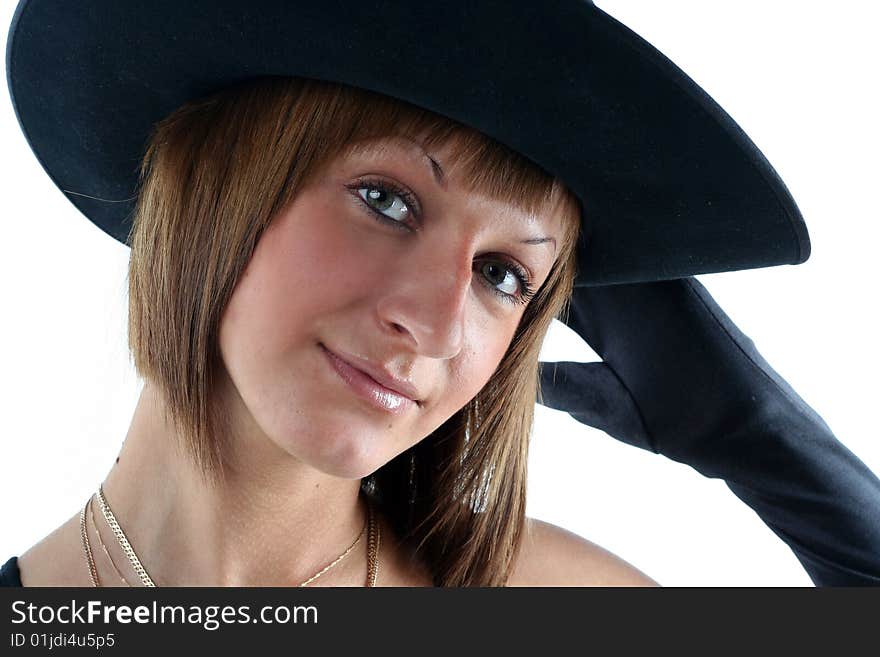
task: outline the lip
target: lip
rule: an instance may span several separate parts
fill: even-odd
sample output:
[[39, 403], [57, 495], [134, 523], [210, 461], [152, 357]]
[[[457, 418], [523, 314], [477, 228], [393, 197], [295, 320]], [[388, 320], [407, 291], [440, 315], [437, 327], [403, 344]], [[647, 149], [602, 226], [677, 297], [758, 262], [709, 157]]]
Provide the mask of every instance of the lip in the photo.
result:
[[[321, 349], [327, 357], [330, 364], [336, 372], [359, 396], [368, 401], [381, 410], [396, 414], [402, 414], [418, 404], [415, 398], [417, 394], [410, 385], [393, 378], [386, 373], [376, 370], [372, 365], [369, 371], [364, 371], [362, 361], [348, 356], [344, 357], [330, 350], [325, 345], [318, 343]], [[345, 358], [350, 358], [358, 364], [356, 365]]]

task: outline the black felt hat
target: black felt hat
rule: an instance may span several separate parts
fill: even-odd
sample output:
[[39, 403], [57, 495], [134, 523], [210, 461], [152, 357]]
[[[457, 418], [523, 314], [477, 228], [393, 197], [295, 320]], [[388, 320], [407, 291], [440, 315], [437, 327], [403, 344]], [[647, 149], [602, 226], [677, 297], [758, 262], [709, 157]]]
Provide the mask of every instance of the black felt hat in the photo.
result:
[[344, 83], [401, 99], [464, 123], [515, 149], [566, 183], [584, 204], [577, 285], [655, 281], [699, 274], [804, 262], [811, 252], [808, 233], [798, 208], [779, 176], [744, 132], [697, 84], [647, 42], [587, 0], [461, 0], [442, 2], [407, 0], [152, 0], [146, 3], [111, 0], [21, 0], [13, 19], [7, 46], [7, 76], [12, 101], [26, 138], [48, 175], [80, 211], [115, 239], [125, 242], [135, 201], [138, 170], [152, 125], [184, 103], [246, 79], [266, 75], [294, 75]]

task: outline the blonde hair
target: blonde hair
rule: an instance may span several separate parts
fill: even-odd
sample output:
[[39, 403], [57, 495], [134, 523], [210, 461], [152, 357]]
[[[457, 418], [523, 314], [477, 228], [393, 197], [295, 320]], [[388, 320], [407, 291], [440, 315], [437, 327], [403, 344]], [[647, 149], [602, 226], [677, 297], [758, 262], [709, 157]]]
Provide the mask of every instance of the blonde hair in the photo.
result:
[[567, 216], [557, 258], [547, 280], [526, 307], [516, 332], [490, 383], [436, 431], [362, 480], [362, 491], [372, 497], [403, 540], [428, 565], [437, 586], [503, 585], [514, 562], [524, 527], [528, 444], [539, 387], [538, 354], [552, 319], [565, 313], [575, 274], [575, 250], [581, 211], [576, 198], [558, 181], [523, 156], [471, 128], [402, 101], [339, 84], [289, 77], [252, 79], [181, 107], [155, 126], [141, 166], [139, 195], [131, 233], [129, 343], [136, 370], [160, 388], [183, 449], [210, 485], [221, 482], [228, 468], [229, 431], [214, 391], [223, 367], [218, 348], [219, 320], [239, 278], [270, 220], [293, 199], [305, 181], [324, 165], [359, 141], [395, 135], [418, 139], [426, 146], [453, 143], [455, 166], [463, 168], [474, 190], [533, 213], [563, 210]]

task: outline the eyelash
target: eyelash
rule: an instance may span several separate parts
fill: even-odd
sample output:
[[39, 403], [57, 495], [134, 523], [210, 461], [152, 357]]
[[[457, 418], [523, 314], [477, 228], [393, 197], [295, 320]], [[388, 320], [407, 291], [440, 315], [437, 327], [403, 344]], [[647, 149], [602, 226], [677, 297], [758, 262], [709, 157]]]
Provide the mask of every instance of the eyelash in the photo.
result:
[[[406, 224], [390, 218], [368, 204], [357, 192], [362, 189], [376, 189], [387, 192], [391, 192], [401, 198], [417, 217], [421, 213], [421, 208], [414, 196], [407, 190], [393, 182], [375, 179], [364, 179], [350, 186], [359, 201], [371, 214], [374, 218], [399, 230], [408, 231], [414, 230]], [[497, 264], [503, 264], [518, 280], [520, 291], [519, 295], [513, 295], [499, 290], [483, 278], [489, 289], [505, 303], [518, 303], [524, 305], [528, 303], [535, 293], [530, 284], [530, 279], [526, 271], [515, 262], [503, 260]]]

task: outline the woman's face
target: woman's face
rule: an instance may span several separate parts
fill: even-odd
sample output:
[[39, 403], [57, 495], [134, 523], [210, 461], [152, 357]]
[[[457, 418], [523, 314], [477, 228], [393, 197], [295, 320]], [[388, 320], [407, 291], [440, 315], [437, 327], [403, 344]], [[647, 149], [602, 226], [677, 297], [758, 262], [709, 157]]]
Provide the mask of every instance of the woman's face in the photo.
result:
[[351, 479], [366, 476], [431, 433], [476, 395], [490, 378], [507, 349], [523, 313], [525, 288], [518, 276], [525, 274], [530, 289], [537, 290], [549, 275], [562, 234], [562, 216], [531, 216], [505, 203], [473, 194], [452, 168], [448, 145], [429, 154], [409, 139], [391, 138], [368, 142], [365, 149], [336, 159], [302, 188], [293, 201], [272, 219], [235, 289], [220, 323], [220, 348], [224, 364], [238, 397], [233, 404], [276, 445], [296, 458], [328, 474]]

